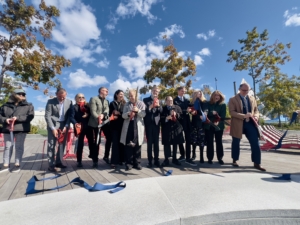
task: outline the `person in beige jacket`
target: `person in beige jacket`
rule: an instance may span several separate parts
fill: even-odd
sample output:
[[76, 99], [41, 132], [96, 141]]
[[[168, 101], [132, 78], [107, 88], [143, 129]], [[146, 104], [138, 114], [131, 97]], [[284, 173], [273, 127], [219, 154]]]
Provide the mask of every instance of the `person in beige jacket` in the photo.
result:
[[229, 109], [231, 117], [231, 121], [230, 134], [232, 137], [232, 157], [233, 161], [232, 165], [238, 168], [237, 160], [239, 160], [240, 150], [240, 141], [244, 133], [249, 142], [251, 147], [251, 158], [255, 168], [262, 171], [266, 171], [261, 165], [261, 153], [259, 143], [259, 134], [257, 129], [254, 123], [250, 118], [251, 117], [258, 122], [259, 114], [256, 101], [254, 97], [247, 95], [251, 87], [245, 83], [240, 85], [239, 89], [239, 93], [233, 97], [229, 101]]
[[129, 101], [124, 105], [123, 112], [122, 116], [124, 120], [122, 130], [120, 142], [125, 146], [126, 170], [130, 170], [133, 168], [140, 170], [142, 169], [140, 164], [141, 150], [141, 145], [143, 144], [145, 127], [144, 126], [144, 122], [143, 118], [144, 118], [146, 114], [145, 109], [145, 105], [143, 101], [137, 100], [137, 95], [136, 90], [132, 89], [133, 90], [129, 90]]

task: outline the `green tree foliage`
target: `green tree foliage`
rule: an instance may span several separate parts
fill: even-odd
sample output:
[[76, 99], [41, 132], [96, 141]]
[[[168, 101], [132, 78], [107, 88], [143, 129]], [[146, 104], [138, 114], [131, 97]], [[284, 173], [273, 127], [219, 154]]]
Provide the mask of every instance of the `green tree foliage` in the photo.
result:
[[[269, 83], [261, 84], [260, 87], [260, 91], [258, 94], [260, 101], [264, 103], [265, 109], [271, 112], [271, 114], [276, 115], [280, 117], [280, 115], [291, 115], [293, 111], [297, 108], [297, 105], [300, 100], [300, 77], [295, 76], [289, 77], [285, 74], [279, 72], [275, 73], [271, 75]], [[278, 122], [281, 123], [281, 121]]]
[[0, 55], [3, 61], [1, 66], [0, 81], [0, 90], [2, 89], [5, 73], [11, 71], [18, 78], [35, 89], [39, 89], [39, 84], [44, 84], [47, 86], [59, 87], [61, 85], [60, 80], [56, 78], [56, 74], [61, 74], [62, 68], [71, 65], [70, 61], [61, 56], [53, 54], [50, 49], [45, 48], [44, 41], [51, 38], [51, 34], [55, 25], [53, 18], [58, 17], [60, 13], [56, 7], [52, 6], [47, 6], [43, 0], [41, 2], [38, 10], [31, 5], [27, 6], [24, 0], [19, 0], [15, 1], [11, 0], [5, 0], [5, 4], [3, 4], [0, 13], [0, 25], [7, 31], [8, 35], [6, 36], [0, 35]]
[[284, 65], [286, 61], [290, 61], [291, 60], [290, 56], [286, 52], [285, 48], [290, 48], [291, 44], [289, 43], [285, 45], [276, 41], [273, 45], [268, 45], [267, 41], [269, 39], [267, 30], [264, 30], [260, 35], [257, 31], [255, 26], [251, 31], [246, 31], [247, 37], [244, 39], [239, 39], [238, 42], [243, 45], [240, 50], [232, 50], [228, 53], [228, 57], [227, 62], [235, 62], [234, 71], [241, 71], [245, 70], [249, 71], [249, 75], [253, 78], [253, 90], [256, 97], [256, 83], [261, 81], [270, 79], [272, 73], [279, 72], [279, 65]]
[[194, 62], [191, 58], [184, 59], [180, 56], [178, 54], [177, 50], [174, 46], [172, 41], [168, 40], [166, 36], [163, 38], [170, 44], [164, 47], [164, 51], [167, 55], [167, 59], [160, 59], [156, 58], [152, 60], [151, 64], [151, 68], [147, 71], [143, 78], [147, 81], [147, 85], [146, 85], [140, 89], [140, 93], [145, 94], [153, 87], [149, 84], [156, 79], [160, 79], [160, 83], [159, 87], [161, 90], [159, 96], [160, 99], [164, 99], [167, 95], [176, 96], [177, 94], [176, 88], [183, 85], [183, 83], [186, 88], [189, 95], [192, 91], [190, 90], [192, 82], [190, 79], [187, 82], [186, 79], [190, 76], [194, 76], [196, 73], [196, 66]]

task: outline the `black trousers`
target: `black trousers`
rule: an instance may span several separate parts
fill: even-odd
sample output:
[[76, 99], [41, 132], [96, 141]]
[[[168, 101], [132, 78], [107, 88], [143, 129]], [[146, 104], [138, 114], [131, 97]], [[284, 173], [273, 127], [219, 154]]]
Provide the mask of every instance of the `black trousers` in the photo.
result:
[[111, 164], [115, 164], [114, 165], [121, 163], [125, 161], [124, 156], [124, 146], [121, 142], [120, 144], [121, 130], [113, 130], [111, 131], [112, 143], [111, 160]]
[[86, 136], [87, 140], [88, 138], [88, 143], [90, 155], [93, 150], [94, 146], [94, 136], [92, 127], [88, 127], [87, 124], [81, 131], [80, 135], [78, 137], [77, 151], [76, 154], [77, 158], [77, 162], [81, 162], [82, 160], [82, 156], [84, 144], [84, 137]]
[[189, 129], [184, 129], [185, 144], [186, 150], [186, 155], [185, 152], [183, 144], [179, 144], [180, 155], [184, 157], [186, 157], [186, 159], [190, 159], [191, 157], [191, 142], [190, 137], [191, 133]]
[[205, 130], [207, 141], [207, 157], [209, 161], [212, 161], [214, 157], [214, 137], [215, 139], [216, 143], [216, 147], [217, 159], [221, 161], [224, 155], [223, 145], [222, 142], [223, 130], [216, 131], [214, 127], [210, 126], [210, 128], [209, 130]]
[[89, 150], [91, 150], [90, 155], [94, 163], [97, 162], [98, 162], [99, 148], [99, 144], [101, 143], [97, 143], [97, 137], [99, 129], [94, 127], [88, 126], [88, 129], [90, 129], [92, 133], [93, 137], [93, 145], [92, 149]]
[[125, 146], [126, 161], [126, 165], [131, 165], [135, 166], [139, 164], [140, 164], [141, 147], [141, 146], [136, 145], [135, 147]]
[[167, 159], [172, 156], [173, 160], [176, 160], [177, 158], [176, 159], [177, 155], [177, 144], [174, 144], [172, 145], [173, 151], [171, 155], [171, 145], [164, 145], [164, 153], [165, 159]]
[[158, 126], [154, 124], [148, 124], [147, 126], [146, 124], [146, 129], [147, 147], [147, 156], [149, 163], [152, 163], [153, 158], [152, 153], [152, 147], [153, 145], [154, 156], [154, 160], [155, 162], [159, 160], [159, 140], [160, 126]]
[[105, 136], [106, 141], [105, 143], [105, 147], [104, 158], [109, 158], [109, 155], [112, 142], [112, 137], [110, 128], [110, 124], [109, 123], [105, 125], [102, 128], [102, 130]]

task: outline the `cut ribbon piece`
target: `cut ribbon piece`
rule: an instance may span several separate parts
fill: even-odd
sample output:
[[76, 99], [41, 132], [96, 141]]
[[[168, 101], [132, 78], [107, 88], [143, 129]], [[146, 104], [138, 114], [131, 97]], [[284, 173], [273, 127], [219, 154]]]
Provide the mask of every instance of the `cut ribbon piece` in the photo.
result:
[[36, 182], [48, 180], [53, 180], [63, 175], [58, 174], [58, 175], [52, 177], [39, 179], [35, 176], [34, 176], [27, 182], [28, 184], [25, 195], [27, 195], [41, 192], [59, 189], [64, 187], [72, 183], [78, 183], [84, 187], [86, 189], [91, 192], [107, 190], [111, 193], [115, 193], [119, 191], [124, 189], [126, 187], [126, 183], [122, 181], [121, 181], [116, 184], [105, 184], [97, 183], [97, 182], [92, 186], [91, 186], [86, 182], [80, 179], [80, 177], [75, 178], [67, 184], [47, 189], [37, 190], [35, 190], [35, 186]]

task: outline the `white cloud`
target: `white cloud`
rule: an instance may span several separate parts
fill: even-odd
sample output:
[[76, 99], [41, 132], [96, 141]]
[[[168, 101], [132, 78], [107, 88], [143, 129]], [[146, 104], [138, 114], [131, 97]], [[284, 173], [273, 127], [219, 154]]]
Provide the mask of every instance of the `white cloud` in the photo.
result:
[[137, 57], [132, 57], [129, 55], [127, 55], [119, 57], [120, 62], [121, 61], [119, 65], [125, 69], [128, 74], [129, 74], [131, 79], [134, 79], [139, 78], [144, 76], [145, 72], [149, 69], [150, 69], [150, 65], [153, 58], [165, 58], [165, 54], [163, 52], [163, 46], [161, 45], [156, 45], [152, 42], [148, 42], [147, 45], [138, 45], [136, 48]]
[[[97, 63], [93, 55], [96, 54], [101, 54], [105, 49], [99, 46], [102, 50], [97, 52], [96, 49], [92, 45], [93, 42], [100, 42], [100, 37], [101, 31], [97, 25], [96, 16], [94, 15], [90, 6], [86, 5], [80, 0], [66, 0], [62, 1], [56, 0], [46, 0], [46, 5], [53, 5], [57, 7], [60, 11], [60, 15], [57, 19], [55, 28], [52, 33], [52, 40], [62, 45], [63, 47], [55, 48], [58, 52], [64, 56], [69, 59], [74, 59], [79, 58], [80, 61], [84, 63]], [[39, 6], [40, 0], [32, 0], [35, 6]]]
[[181, 26], [176, 24], [174, 24], [168, 27], [166, 27], [164, 32], [160, 32], [158, 36], [158, 39], [162, 39], [165, 35], [169, 38], [171, 38], [174, 34], [178, 34], [180, 38], [184, 38], [185, 37], [185, 33], [183, 31]]
[[102, 68], [108, 68], [108, 67], [110, 63], [105, 57], [104, 60], [102, 60], [97, 63], [97, 67]]
[[288, 11], [290, 10], [286, 10], [284, 13], [284, 18], [286, 18], [285, 25], [286, 26], [300, 26], [300, 14], [295, 13], [293, 14]]
[[297, 7], [292, 7], [292, 10], [297, 10], [299, 8]]
[[205, 62], [204, 61], [202, 57], [198, 55], [195, 55], [194, 58], [194, 62], [196, 66], [201, 65]]
[[186, 58], [191, 55], [191, 51], [180, 51], [179, 50], [178, 55], [185, 59]]
[[210, 50], [207, 48], [203, 48], [202, 50], [195, 54], [194, 59], [195, 64], [196, 66], [203, 65], [204, 61], [203, 57], [201, 56], [210, 56], [211, 54]]
[[141, 79], [139, 79], [133, 82], [128, 81], [127, 79], [120, 75], [119, 75], [118, 79], [111, 83], [110, 82], [109, 92], [113, 94], [119, 89], [124, 91], [124, 93], [127, 89], [128, 88], [130, 89], [139, 87], [140, 88], [147, 84], [146, 83], [145, 80]]
[[5, 37], [7, 40], [9, 37], [9, 33], [8, 33], [4, 31], [1, 31], [0, 29], [0, 35]]
[[105, 76], [102, 76], [96, 75], [93, 77], [89, 76], [85, 71], [81, 69], [77, 69], [77, 71], [69, 74], [69, 81], [67, 85], [69, 88], [74, 89], [78, 89], [84, 87], [91, 87], [98, 86], [103, 84], [107, 84], [108, 82]]
[[136, 14], [140, 14], [142, 16], [147, 18], [149, 24], [153, 24], [157, 19], [157, 17], [153, 15], [150, 11], [152, 6], [153, 5], [161, 1], [162, 0], [122, 0], [120, 4], [118, 6], [115, 12], [116, 13], [112, 15], [110, 20], [106, 26], [107, 30], [113, 31], [120, 17], [121, 18], [125, 19], [124, 18], [132, 16], [133, 18]]
[[211, 54], [210, 50], [207, 48], [203, 48], [199, 53], [199, 55], [210, 56]]
[[215, 30], [210, 30], [206, 33], [208, 34], [202, 33], [200, 33], [195, 36], [199, 39], [203, 38], [201, 39], [204, 39], [205, 41], [207, 40], [214, 37], [216, 34]]
[[162, 6], [162, 10], [165, 11], [166, 9], [166, 8], [163, 4]]
[[43, 103], [46, 103], [48, 100], [49, 98], [50, 100], [49, 96], [43, 95], [39, 95], [34, 98], [38, 99], [36, 100]]

